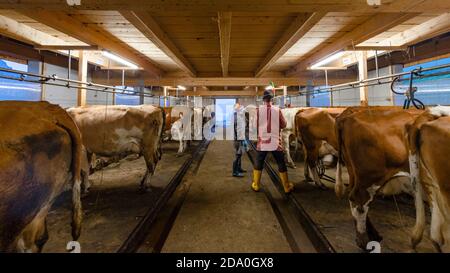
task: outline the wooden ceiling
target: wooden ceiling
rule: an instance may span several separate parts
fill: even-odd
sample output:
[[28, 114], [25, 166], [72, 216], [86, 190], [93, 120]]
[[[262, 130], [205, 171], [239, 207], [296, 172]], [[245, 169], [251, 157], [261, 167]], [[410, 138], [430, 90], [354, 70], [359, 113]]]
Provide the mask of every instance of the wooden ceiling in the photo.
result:
[[[213, 78], [219, 81], [223, 77], [233, 78], [233, 83], [242, 78], [242, 87], [247, 79], [257, 77], [269, 80], [275, 77], [282, 86], [284, 77], [288, 83], [304, 84], [306, 70], [314, 63], [350, 46], [402, 46], [450, 31], [450, 0], [382, 0], [379, 8], [368, 5], [366, 0], [199, 0], [192, 1], [172, 0], [138, 0], [134, 1], [116, 0], [105, 1], [97, 0], [81, 0], [81, 5], [72, 7], [62, 0], [0, 0], [0, 34], [36, 45], [93, 45], [112, 52], [140, 66], [145, 72], [139, 74], [152, 78]], [[106, 69], [106, 61], [101, 61], [97, 55], [97, 61], [89, 60]], [[411, 35], [411, 29], [415, 30], [416, 35]]]

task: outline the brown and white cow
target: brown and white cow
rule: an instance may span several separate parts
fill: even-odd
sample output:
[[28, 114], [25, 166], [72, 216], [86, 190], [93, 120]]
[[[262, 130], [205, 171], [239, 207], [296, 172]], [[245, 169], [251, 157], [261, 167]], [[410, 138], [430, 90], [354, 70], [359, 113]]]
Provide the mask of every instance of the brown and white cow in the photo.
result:
[[303, 109], [307, 109], [304, 107], [297, 107], [293, 108], [286, 108], [281, 110], [284, 117], [286, 121], [286, 127], [281, 130], [281, 138], [282, 144], [285, 154], [287, 166], [291, 168], [297, 168], [291, 156], [290, 151], [290, 147], [291, 139], [293, 139], [295, 144], [295, 149], [297, 152], [298, 146], [298, 140], [299, 142], [298, 136], [296, 133], [296, 126], [295, 124], [296, 114]]
[[[167, 137], [167, 140], [172, 140], [179, 141], [178, 155], [181, 155], [186, 149], [190, 140], [201, 140], [202, 138], [204, 118], [203, 115], [203, 108], [199, 107], [192, 107], [180, 105], [170, 107], [165, 107], [163, 108], [166, 113], [166, 125], [164, 131]], [[190, 128], [186, 126], [190, 124]]]
[[141, 189], [145, 190], [149, 184], [151, 175], [154, 173], [157, 163], [160, 159], [162, 154], [161, 149], [161, 135], [164, 127], [165, 113], [159, 108], [151, 105], [129, 106], [90, 106], [71, 108], [66, 111], [73, 117], [80, 130], [82, 136], [83, 144], [86, 148], [89, 160], [93, 153], [99, 156], [107, 156], [105, 157], [117, 156], [121, 157], [132, 154], [136, 154], [143, 155], [147, 166], [146, 172], [141, 184]]
[[178, 154], [182, 154], [186, 150], [188, 143], [192, 140], [200, 140], [204, 137], [202, 135], [203, 129], [203, 109], [199, 107], [180, 106], [176, 106], [172, 108], [172, 116], [178, 116], [179, 118], [172, 124], [171, 129], [171, 138], [174, 140], [179, 141], [179, 145]]
[[450, 166], [449, 162], [450, 150], [450, 107], [437, 106], [428, 110], [417, 118], [412, 125], [407, 125], [409, 150], [410, 154], [409, 158], [411, 173], [411, 181], [416, 190], [416, 225], [413, 231], [412, 242], [413, 249], [421, 241], [425, 227], [425, 210], [421, 195], [425, 192], [431, 208], [431, 216], [430, 237], [436, 247], [439, 251], [450, 252]]
[[44, 102], [30, 102], [2, 101], [0, 105], [0, 149], [1, 153], [0, 162], [0, 252], [40, 252], [48, 239], [46, 218], [54, 200], [64, 189], [69, 183], [72, 188], [72, 238], [76, 241], [80, 235], [82, 214], [80, 196], [81, 170], [80, 166], [82, 149], [81, 137], [77, 127], [71, 117], [61, 107]]
[[298, 136], [301, 140], [305, 156], [305, 166], [304, 171], [306, 180], [310, 178], [309, 174], [312, 173], [313, 179], [316, 185], [322, 188], [325, 188], [319, 177], [316, 166], [319, 158], [329, 155], [337, 156], [337, 141], [335, 129], [335, 118], [345, 110], [345, 108], [310, 108], [306, 109], [303, 109], [296, 114], [295, 121], [296, 131]]
[[[356, 242], [360, 248], [365, 249], [369, 241], [381, 241], [382, 237], [378, 233], [371, 223], [368, 216], [369, 206], [375, 195], [389, 180], [402, 176], [409, 176], [408, 152], [405, 137], [405, 125], [415, 119], [423, 111], [415, 110], [401, 110], [393, 108], [373, 107], [356, 109], [351, 108], [343, 112], [336, 120], [336, 128], [338, 144], [339, 161], [344, 161], [349, 173], [349, 198], [351, 211], [356, 223]], [[342, 184], [341, 171], [336, 176], [336, 184]], [[341, 162], [338, 162], [338, 170]]]

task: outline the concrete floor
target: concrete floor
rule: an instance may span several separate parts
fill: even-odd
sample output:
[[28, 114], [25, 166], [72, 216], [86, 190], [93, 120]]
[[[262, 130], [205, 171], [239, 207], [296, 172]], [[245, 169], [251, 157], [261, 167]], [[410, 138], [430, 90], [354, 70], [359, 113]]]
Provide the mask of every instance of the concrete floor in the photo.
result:
[[252, 167], [246, 155], [242, 157], [243, 167], [249, 171], [244, 178], [234, 178], [231, 174], [232, 161], [234, 160], [234, 150], [232, 141], [220, 141], [216, 140], [210, 144], [197, 174], [189, 179], [193, 179], [190, 189], [162, 250], [164, 252], [252, 252], [256, 253], [273, 252], [291, 252], [291, 249], [285, 237], [271, 206], [264, 193], [255, 193], [250, 189]]

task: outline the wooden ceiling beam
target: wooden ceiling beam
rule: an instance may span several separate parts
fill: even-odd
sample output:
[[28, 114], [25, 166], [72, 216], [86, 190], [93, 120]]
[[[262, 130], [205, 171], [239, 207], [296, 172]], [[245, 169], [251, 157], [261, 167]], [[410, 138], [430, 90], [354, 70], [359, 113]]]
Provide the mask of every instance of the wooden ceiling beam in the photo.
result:
[[317, 23], [327, 14], [324, 12], [316, 12], [314, 13], [310, 13], [302, 14], [298, 15], [281, 37], [272, 48], [258, 67], [255, 73], [255, 77], [259, 77], [266, 71], [282, 56], [295, 44]]
[[[183, 78], [179, 77], [169, 78], [164, 77], [159, 79], [155, 79], [149, 78], [142, 74], [137, 74], [133, 75], [127, 74], [126, 78], [125, 78], [127, 85], [131, 86], [136, 83], [143, 81], [145, 85], [152, 86], [176, 86], [181, 85], [187, 87], [203, 86], [214, 87], [212, 86], [221, 87], [228, 86], [231, 91], [236, 86], [266, 86], [273, 82], [278, 86], [293, 86], [306, 85], [309, 80], [314, 79], [315, 83], [324, 82], [324, 73], [320, 71], [315, 72], [309, 71], [304, 75], [291, 78], [277, 78], [231, 77], [225, 78], [221, 77], [201, 78]], [[329, 82], [335, 84], [348, 82], [356, 80], [356, 72], [352, 70], [346, 70], [342, 71], [329, 71]], [[93, 73], [93, 82], [98, 83], [105, 83], [107, 78], [107, 74], [105, 70], [98, 70]], [[113, 85], [121, 82], [121, 76], [119, 72], [111, 71], [109, 81], [109, 83]]]
[[41, 45], [36, 45], [33, 47], [37, 50], [51, 50], [49, 51], [58, 50], [75, 50], [94, 51], [98, 51], [99, 49], [99, 47], [94, 45], [80, 46], [82, 45], [45, 45], [39, 44]]
[[348, 47], [348, 46], [357, 45], [377, 35], [390, 29], [395, 26], [400, 24], [418, 15], [418, 13], [383, 13], [375, 15], [351, 31], [345, 34], [333, 42], [322, 47], [319, 46], [319, 50], [315, 49], [312, 50], [313, 54], [308, 57], [292, 68], [286, 71], [286, 76], [291, 76], [305, 70], [312, 65]]
[[347, 46], [345, 49], [345, 51], [388, 51], [403, 51], [407, 50], [407, 46], [379, 46], [373, 45], [375, 46], [354, 46], [356, 47], [351, 46]]
[[220, 48], [221, 64], [223, 77], [228, 77], [228, 71], [230, 56], [230, 52], [231, 30], [231, 22], [232, 16], [231, 12], [218, 12], [218, 23], [220, 43]]
[[450, 13], [448, 12], [441, 15], [431, 19], [419, 25], [413, 27], [384, 40], [379, 43], [380, 46], [401, 46], [405, 47], [440, 35], [445, 33], [450, 32]]
[[65, 13], [63, 12], [43, 10], [22, 10], [21, 13], [37, 21], [53, 28], [90, 45], [97, 45], [102, 48], [110, 51], [146, 70], [155, 76], [161, 77], [163, 73], [160, 69], [147, 58], [143, 58], [136, 50], [129, 46], [116, 41], [114, 36], [106, 34], [96, 27], [86, 25]]
[[[91, 48], [96, 51], [99, 48], [92, 48], [92, 46], [80, 45], [72, 45], [68, 43], [63, 40], [53, 36], [41, 31], [35, 29], [24, 24], [16, 21], [8, 17], [0, 15], [0, 34], [18, 41], [34, 46], [34, 49], [38, 50], [55, 51], [53, 52], [63, 53], [59, 50], [77, 50], [72, 53], [72, 57], [78, 58], [78, 50], [82, 50], [84, 49]], [[98, 60], [99, 59], [89, 58], [89, 62], [96, 65], [104, 65], [104, 63]]]
[[137, 28], [140, 32], [157, 46], [179, 66], [183, 70], [193, 77], [197, 76], [196, 75], [196, 71], [189, 61], [187, 60], [173, 42], [148, 12], [144, 11], [134, 10], [136, 11], [120, 11], [121, 15]]
[[[180, 96], [209, 96], [216, 97], [230, 96], [234, 97], [251, 96], [257, 96], [255, 95], [262, 96], [264, 91], [264, 90], [257, 91], [253, 90], [221, 90], [209, 91], [201, 90], [199, 91], [185, 91], [181, 93], [180, 92]], [[288, 91], [288, 95], [296, 95], [300, 92], [296, 91]]]
[[216, 12], [220, 11], [241, 12], [317, 12], [321, 11], [328, 12], [395, 12], [407, 12], [414, 8], [414, 12], [443, 12], [450, 11], [450, 2], [446, 0], [399, 0], [387, 1], [383, 0], [381, 6], [371, 6], [367, 4], [367, 0], [354, 0], [350, 1], [334, 0], [323, 1], [311, 0], [291, 0], [287, 1], [273, 0], [218, 0], [214, 1], [208, 0], [198, 0], [194, 1], [178, 0], [169, 0], [165, 1], [157, 0], [110, 0], [106, 1], [102, 0], [82, 0], [80, 6], [69, 6], [66, 1], [58, 0], [0, 0], [0, 9], [27, 9], [34, 10], [38, 9], [55, 10], [131, 10], [147, 10], [153, 13], [163, 14], [170, 11], [187, 12]]
[[59, 44], [68, 45], [65, 41], [43, 32], [37, 30], [31, 27], [7, 17], [0, 14], [0, 33], [3, 35], [31, 45], [54, 44]]

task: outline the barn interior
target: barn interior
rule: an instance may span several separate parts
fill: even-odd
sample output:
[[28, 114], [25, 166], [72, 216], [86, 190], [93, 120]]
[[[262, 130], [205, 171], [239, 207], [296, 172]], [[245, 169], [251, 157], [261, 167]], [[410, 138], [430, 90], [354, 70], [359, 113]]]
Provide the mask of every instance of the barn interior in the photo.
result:
[[[268, 89], [273, 92], [273, 105], [283, 109], [306, 107], [343, 109], [353, 106], [382, 106], [389, 107], [450, 105], [450, 0], [198, 0], [194, 1], [172, 0], [105, 1], [95, 0], [0, 0], [0, 101], [47, 101], [64, 109], [97, 105], [102, 107], [150, 105], [171, 111], [178, 107], [199, 108], [216, 107], [215, 129], [222, 134], [221, 129], [233, 127], [233, 112], [221, 112], [216, 109], [232, 109], [237, 102], [244, 107], [264, 105], [263, 96]], [[318, 165], [322, 188], [306, 180], [304, 154], [296, 139], [289, 139], [288, 146], [293, 162], [287, 172], [296, 189], [290, 195], [284, 193], [277, 175], [275, 158], [268, 157], [262, 177], [263, 192], [255, 193], [251, 188], [255, 149], [250, 142], [242, 156], [243, 177], [233, 177], [232, 166], [235, 155], [233, 141], [224, 141], [222, 137], [210, 142], [202, 138], [191, 141], [180, 151], [181, 141], [163, 139], [162, 156], [156, 167], [147, 192], [139, 193], [138, 186], [147, 169], [144, 157], [137, 155], [115, 158], [97, 157], [89, 181], [92, 187], [83, 196], [83, 230], [76, 246], [81, 246], [81, 252], [152, 252], [246, 252], [250, 253], [365, 252], [355, 241], [355, 229], [347, 198], [337, 198], [335, 192], [336, 166]], [[425, 252], [450, 251], [448, 246], [436, 249], [431, 235], [426, 233], [421, 244], [414, 249], [410, 245], [411, 230], [416, 220], [414, 196], [398, 191], [396, 195], [377, 195], [370, 209], [372, 222], [383, 236], [381, 252]], [[47, 222], [49, 238], [42, 252], [67, 252], [73, 244], [69, 227], [72, 195], [66, 191], [57, 197], [48, 214]], [[185, 110], [174, 110], [171, 117], [177, 117]], [[344, 184], [350, 180], [344, 166]], [[425, 227], [430, 228], [429, 207]]]

